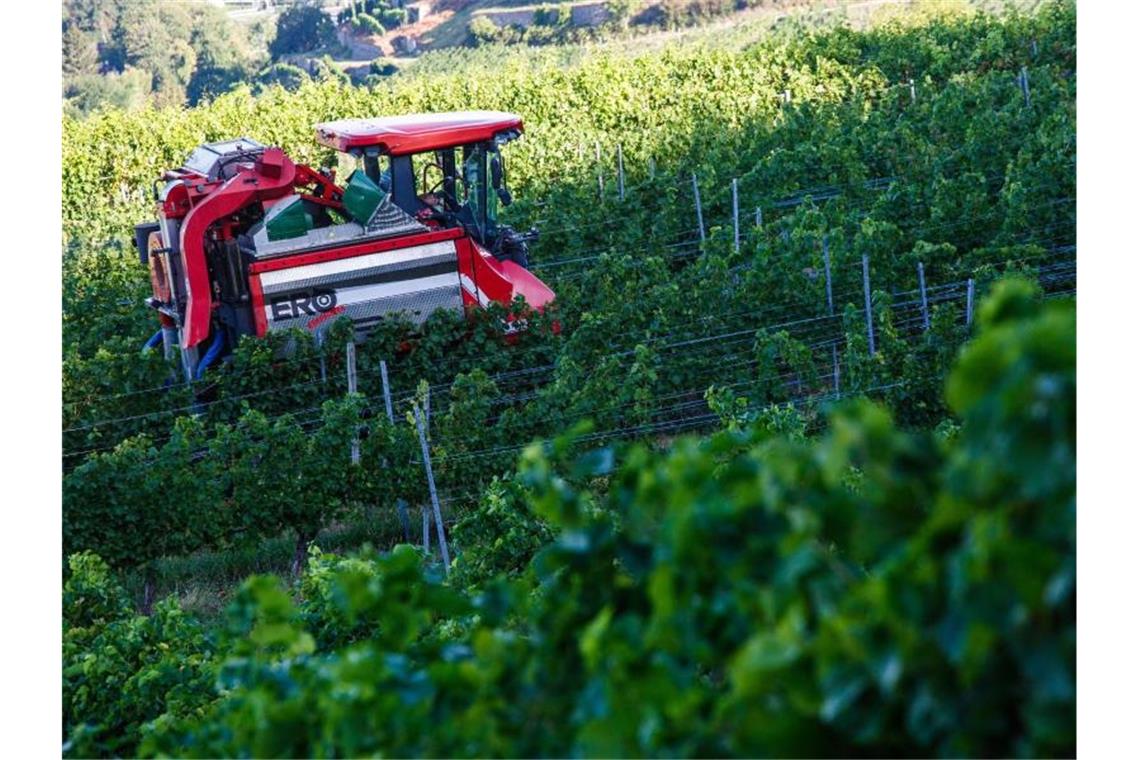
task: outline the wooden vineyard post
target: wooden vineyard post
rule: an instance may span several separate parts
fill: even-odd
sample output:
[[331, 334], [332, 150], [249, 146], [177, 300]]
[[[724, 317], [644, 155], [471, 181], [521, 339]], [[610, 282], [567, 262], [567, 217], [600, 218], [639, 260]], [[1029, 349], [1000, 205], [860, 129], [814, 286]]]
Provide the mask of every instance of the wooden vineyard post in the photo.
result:
[[924, 266], [922, 262], [918, 262], [917, 266], [921, 306], [924, 330], [930, 330], [930, 324], [927, 293], [926, 288], [924, 272]]
[[703, 215], [699, 190], [696, 173], [691, 174], [692, 182], [699, 233], [701, 242], [704, 243], [706, 238], [703, 220]]
[[864, 288], [866, 321], [870, 355], [875, 356], [875, 349], [872, 312], [871, 305], [871, 297], [869, 273], [869, 257], [865, 253], [862, 258], [862, 267]]
[[[414, 405], [413, 409], [417, 424], [423, 459], [436, 526], [437, 537], [443, 558], [445, 572], [448, 576], [450, 572], [450, 559], [447, 541], [444, 530], [441, 511], [435, 484], [426, 434], [423, 414], [418, 405]], [[425, 530], [425, 543], [428, 537]]]

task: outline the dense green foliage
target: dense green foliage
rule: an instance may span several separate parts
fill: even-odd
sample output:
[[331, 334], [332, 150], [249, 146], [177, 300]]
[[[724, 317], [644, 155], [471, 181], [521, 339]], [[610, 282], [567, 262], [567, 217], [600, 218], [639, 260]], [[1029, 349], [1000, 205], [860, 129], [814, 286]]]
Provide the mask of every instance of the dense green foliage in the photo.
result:
[[468, 35], [467, 44], [471, 46], [524, 44], [529, 45], [574, 44], [602, 38], [610, 28], [609, 24], [598, 26], [578, 26], [573, 24], [570, 7], [563, 4], [551, 6], [540, 6], [534, 11], [531, 24], [524, 26], [513, 24], [500, 25], [483, 15], [477, 15], [469, 23], [467, 29]]
[[[1075, 563], [1073, 303], [1059, 297], [1075, 290], [1075, 9], [1052, 2], [1031, 16], [942, 16], [865, 30], [822, 29], [774, 37], [746, 50], [690, 48], [572, 63], [538, 56], [487, 72], [401, 74], [372, 89], [297, 76], [296, 91], [232, 92], [205, 106], [104, 112], [64, 124], [64, 539], [71, 560], [65, 596], [65, 750], [68, 754], [279, 755], [1056, 755], [1073, 753]], [[125, 234], [149, 213], [149, 183], [199, 142], [249, 134], [317, 165], [333, 159], [312, 143], [312, 123], [346, 116], [469, 108], [518, 110], [528, 125], [524, 139], [506, 149], [514, 225], [541, 227], [531, 266], [558, 294], [557, 305], [506, 342], [501, 307], [467, 320], [437, 312], [421, 331], [392, 319], [356, 348], [360, 392], [347, 394], [344, 322], [332, 323], [319, 342], [304, 333], [244, 341], [228, 361], [188, 387], [156, 353], [138, 353], [156, 324], [141, 302], [149, 287]], [[244, 546], [281, 535], [296, 542], [292, 587], [265, 576], [245, 583], [221, 625], [205, 627], [165, 600], [144, 618], [129, 605], [113, 571], [151, 568], [160, 557]], [[450, 572], [378, 531], [372, 548], [342, 558], [309, 546], [324, 527], [365, 524], [407, 502], [415, 538], [428, 491], [411, 405], [431, 408], [429, 448], [454, 556]], [[732, 238], [732, 178], [744, 221], [738, 250]], [[380, 361], [392, 380], [393, 420], [382, 403]], [[622, 145], [625, 199], [619, 198], [615, 152]], [[701, 196], [704, 230], [697, 230], [693, 175]], [[1031, 86], [1028, 102], [1016, 76], [1024, 65]]]
[[[1072, 301], [1045, 301], [1027, 280], [1003, 282], [979, 310], [979, 336], [965, 347], [947, 384], [947, 398], [961, 424], [952, 437], [900, 430], [884, 409], [862, 401], [837, 408], [819, 438], [779, 434], [763, 423], [701, 439], [681, 438], [668, 448], [584, 449], [570, 435], [550, 447], [532, 446], [519, 460], [518, 493], [496, 485], [482, 507], [484, 533], [497, 523], [512, 551], [495, 551], [489, 535], [458, 556], [473, 589], [466, 594], [442, 582], [411, 547], [344, 558], [314, 552], [294, 602], [275, 578], [248, 580], [209, 644], [167, 604], [151, 619], [133, 617], [103, 566], [90, 557], [75, 557], [65, 596], [65, 657], [128, 687], [91, 698], [80, 679], [65, 681], [67, 752], [271, 756], [863, 755], [1052, 756], [1075, 752], [1075, 316]], [[218, 690], [207, 695], [199, 659], [176, 657], [192, 651], [210, 659]], [[533, 514], [519, 514], [513, 504], [521, 496]], [[519, 557], [534, 555], [525, 573], [518, 573]], [[148, 647], [170, 654], [138, 659]]]
[[394, 29], [407, 22], [409, 14], [406, 8], [400, 7], [399, 3], [388, 0], [363, 0], [363, 2], [352, 2], [349, 8], [341, 10], [338, 15], [338, 23], [350, 22], [356, 29], [373, 34], [383, 34], [386, 29]]
[[64, 754], [72, 757], [123, 756], [135, 753], [141, 727], [161, 714], [166, 721], [199, 714], [214, 696], [214, 647], [201, 626], [183, 614], [172, 599], [161, 602], [150, 616], [139, 616], [103, 561], [89, 552], [71, 556], [69, 576], [63, 590], [63, 692]]
[[[1075, 216], [1072, 8], [1052, 5], [1033, 17], [942, 19], [914, 30], [894, 25], [864, 33], [827, 29], [795, 42], [778, 39], [747, 52], [678, 51], [618, 62], [604, 58], [568, 71], [507, 69], [496, 81], [428, 77], [370, 90], [307, 83], [297, 94], [231, 95], [191, 112], [107, 113], [65, 125], [65, 394], [65, 517], [68, 552], [94, 548], [116, 567], [144, 566], [162, 554], [221, 547], [287, 531], [305, 540], [330, 521], [423, 501], [425, 483], [411, 423], [404, 419], [421, 379], [434, 388], [433, 459], [447, 510], [460, 518], [530, 439], [552, 437], [584, 417], [596, 421], [595, 439], [650, 436], [754, 417], [771, 405], [795, 402], [808, 427], [818, 423], [817, 405], [831, 396], [869, 393], [885, 400], [907, 427], [933, 427], [948, 417], [940, 386], [955, 349], [967, 335], [966, 279], [974, 279], [978, 300], [1002, 271], [1037, 275], [1052, 293], [1074, 286], [1070, 254], [1055, 247], [1072, 242]], [[345, 412], [344, 325], [338, 325], [318, 347], [305, 335], [244, 343], [228, 364], [191, 388], [166, 389], [171, 371], [159, 357], [136, 352], [154, 322], [142, 304], [146, 276], [130, 249], [93, 243], [147, 215], [140, 188], [196, 142], [242, 133], [282, 144], [303, 160], [324, 160], [309, 139], [317, 118], [427, 107], [495, 107], [521, 110], [528, 133], [508, 157], [510, 181], [521, 200], [509, 209], [523, 226], [536, 221], [545, 230], [531, 260], [558, 294], [558, 307], [507, 346], [500, 337], [498, 311], [470, 323], [439, 313], [403, 353], [409, 330], [397, 322], [382, 327], [358, 348], [364, 457], [360, 468], [345, 470], [352, 431], [340, 415], [339, 444], [312, 450], [311, 476], [275, 483], [257, 503], [259, 457], [225, 460], [224, 451], [271, 451], [273, 461], [308, 462], [301, 441], [320, 426], [323, 403]], [[618, 201], [611, 165], [595, 162], [584, 142], [594, 135], [623, 142], [627, 198]], [[731, 243], [729, 178], [738, 176], [742, 207], [762, 206], [764, 226], [746, 225], [739, 253]], [[309, 501], [310, 484], [333, 473], [346, 482], [302, 525], [284, 505]], [[397, 425], [384, 424], [378, 365], [387, 360], [396, 398]], [[1033, 47], [1033, 102], [1027, 107], [1011, 75]], [[698, 174], [709, 241], [697, 243], [689, 169]], [[875, 352], [867, 338], [860, 260], [869, 259]], [[929, 330], [918, 303], [916, 267], [922, 262], [930, 294]], [[924, 82], [913, 100], [889, 82], [921, 71]], [[109, 527], [125, 520], [163, 530], [163, 539]], [[823, 261], [826, 238], [834, 303], [829, 307]], [[193, 413], [200, 418], [173, 435], [177, 418]], [[794, 92], [792, 105], [778, 102], [784, 87]], [[606, 175], [599, 202], [597, 172]], [[180, 502], [156, 514], [154, 504]], [[636, 87], [646, 98], [622, 97]]]

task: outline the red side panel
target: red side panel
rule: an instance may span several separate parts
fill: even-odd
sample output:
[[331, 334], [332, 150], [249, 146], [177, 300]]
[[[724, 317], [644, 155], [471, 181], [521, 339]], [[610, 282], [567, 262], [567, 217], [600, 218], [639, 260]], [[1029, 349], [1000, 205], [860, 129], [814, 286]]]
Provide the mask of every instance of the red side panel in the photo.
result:
[[492, 301], [509, 305], [517, 295], [522, 295], [529, 306], [536, 311], [541, 311], [556, 298], [553, 291], [527, 270], [509, 261], [500, 262], [467, 237], [458, 242], [460, 277], [465, 303], [485, 307]]
[[251, 273], [249, 277], [249, 281], [252, 305], [253, 315], [257, 337], [261, 338], [266, 335], [268, 326], [265, 311], [265, 302], [263, 290], [260, 277]]
[[212, 224], [234, 213], [252, 201], [277, 199], [291, 192], [295, 173], [294, 165], [279, 148], [268, 148], [254, 167], [241, 169], [230, 179], [195, 206], [186, 217], [181, 229], [181, 252], [187, 297], [182, 344], [183, 348], [192, 348], [208, 337], [213, 304], [205, 248], [206, 233]]
[[529, 271], [510, 261], [497, 262], [492, 259], [493, 263], [498, 265], [510, 280], [513, 286], [512, 301], [515, 295], [522, 295], [530, 307], [536, 311], [541, 312], [546, 306], [554, 301], [555, 295], [551, 289]]

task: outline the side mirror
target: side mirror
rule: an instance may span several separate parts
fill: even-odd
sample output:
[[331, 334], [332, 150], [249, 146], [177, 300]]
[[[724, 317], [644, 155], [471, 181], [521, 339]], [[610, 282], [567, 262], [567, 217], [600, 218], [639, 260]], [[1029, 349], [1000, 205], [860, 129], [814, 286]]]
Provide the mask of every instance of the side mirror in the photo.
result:
[[490, 161], [491, 184], [503, 206], [508, 206], [513, 201], [508, 189], [504, 186], [502, 160], [497, 152], [492, 154]]
[[493, 153], [490, 160], [491, 180], [492, 189], [499, 190], [502, 188], [503, 180], [503, 172], [501, 159], [497, 153]]

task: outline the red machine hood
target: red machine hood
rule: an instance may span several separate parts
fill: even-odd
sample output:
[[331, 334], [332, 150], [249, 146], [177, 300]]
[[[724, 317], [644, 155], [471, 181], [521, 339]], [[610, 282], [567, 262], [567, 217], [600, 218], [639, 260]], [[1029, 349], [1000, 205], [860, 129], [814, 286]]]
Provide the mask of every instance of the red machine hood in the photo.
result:
[[316, 124], [316, 138], [319, 143], [342, 152], [368, 147], [379, 147], [382, 153], [390, 155], [401, 155], [490, 140], [499, 132], [512, 129], [522, 131], [522, 118], [512, 113], [492, 111], [457, 112], [407, 115], [361, 119], [350, 119]]

